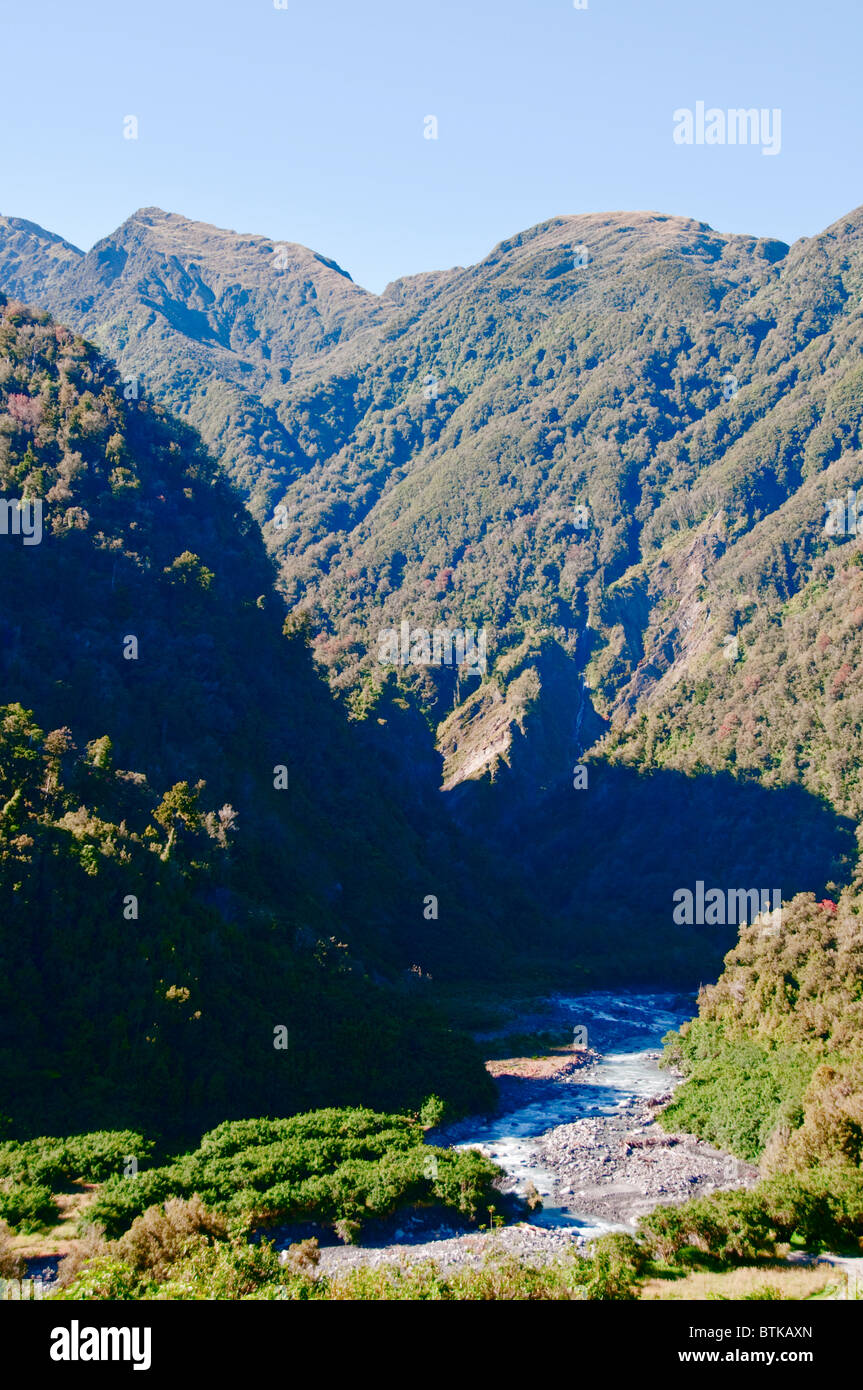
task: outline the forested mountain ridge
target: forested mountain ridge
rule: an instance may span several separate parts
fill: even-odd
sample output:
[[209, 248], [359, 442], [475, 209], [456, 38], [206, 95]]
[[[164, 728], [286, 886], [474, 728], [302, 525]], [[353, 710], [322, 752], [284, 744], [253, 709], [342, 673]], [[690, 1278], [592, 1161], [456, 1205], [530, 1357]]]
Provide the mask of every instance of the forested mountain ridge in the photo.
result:
[[[488, 1082], [472, 1046], [446, 1028], [406, 981], [465, 967], [495, 973], [509, 950], [505, 919], [486, 902], [464, 910], [466, 890], [482, 863], [461, 846], [437, 803], [433, 764], [416, 763], [409, 797], [391, 768], [379, 726], [349, 726], [316, 672], [302, 634], [289, 631], [258, 528], [192, 432], [150, 402], [124, 399], [122, 380], [94, 348], [41, 313], [0, 301], [0, 614], [0, 1114], [20, 1127], [69, 1128], [144, 1121], [165, 1132], [192, 1129], [209, 1119], [328, 1103], [419, 1104], [433, 1090], [462, 1107], [487, 1097]], [[440, 895], [440, 918], [423, 919], [426, 893]], [[20, 499], [39, 529], [12, 521]]]
[[[280, 561], [288, 601], [309, 611], [316, 653], [366, 710], [387, 678], [376, 659], [377, 632], [400, 623], [488, 627], [494, 681], [482, 700], [463, 707], [454, 739], [441, 732], [447, 786], [464, 776], [453, 742], [480, 752], [468, 760], [471, 776], [517, 757], [525, 716], [558, 729], [532, 779], [564, 781], [575, 742], [542, 652], [559, 647], [576, 704], [583, 672], [593, 697], [581, 743], [601, 733], [601, 718], [634, 714], [675, 684], [699, 653], [720, 654], [732, 600], [703, 602], [708, 583], [723, 594], [741, 586], [737, 568], [771, 570], [769, 516], [783, 546], [792, 496], [809, 509], [813, 534], [823, 518], [817, 473], [856, 440], [853, 354], [859, 350], [860, 213], [792, 249], [767, 239], [723, 235], [698, 222], [646, 213], [560, 217], [503, 242], [476, 266], [398, 280], [377, 297], [359, 289], [334, 265], [299, 247], [222, 231], [145, 208], [85, 256], [14, 218], [0, 223], [0, 285], [39, 298], [116, 355], [126, 373], [196, 422], [246, 495]], [[435, 724], [474, 692], [445, 670], [409, 668], [400, 673]]]
[[196, 425], [249, 495], [266, 486], [269, 472], [287, 467], [291, 444], [266, 394], [288, 382], [297, 362], [313, 361], [347, 333], [381, 316], [373, 296], [356, 286], [335, 263], [300, 246], [226, 232], [156, 209], [141, 209], [86, 255], [22, 219], [2, 218], [2, 287], [24, 301], [38, 301], [95, 341], [135, 378], [135, 389], [163, 401]]
[[[694, 948], [670, 922], [671, 891], [696, 879], [822, 893], [849, 879], [857, 849], [859, 732], [854, 684], [860, 609], [854, 536], [825, 534], [826, 504], [856, 482], [861, 408], [862, 211], [791, 247], [768, 239], [725, 235], [693, 220], [644, 212], [556, 218], [499, 244], [479, 265], [394, 281], [379, 297], [358, 288], [337, 266], [300, 247], [222, 231], [146, 208], [85, 255], [14, 218], [0, 223], [0, 284], [48, 304], [118, 356], [127, 390], [164, 400], [196, 423], [246, 497], [280, 566], [281, 588], [330, 675], [371, 729], [385, 717], [384, 743], [404, 779], [418, 763], [441, 785], [463, 826], [519, 871], [532, 904], [579, 960], [607, 961], [612, 939], [618, 958], [681, 960]], [[445, 666], [381, 666], [378, 634], [401, 626], [488, 631], [488, 674], [479, 679]], [[694, 950], [709, 973], [731, 941], [715, 934]], [[590, 794], [573, 788], [573, 763], [589, 767]]]

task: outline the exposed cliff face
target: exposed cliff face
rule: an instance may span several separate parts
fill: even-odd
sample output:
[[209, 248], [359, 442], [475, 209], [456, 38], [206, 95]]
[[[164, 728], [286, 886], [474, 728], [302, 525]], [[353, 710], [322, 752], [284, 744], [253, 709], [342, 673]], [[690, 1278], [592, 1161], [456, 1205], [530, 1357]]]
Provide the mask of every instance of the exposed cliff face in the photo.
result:
[[667, 548], [662, 559], [647, 571], [642, 565], [611, 586], [602, 605], [603, 623], [608, 633], [621, 632], [617, 642], [613, 637], [596, 663], [597, 674], [604, 674], [602, 656], [606, 657], [605, 670], [610, 669], [610, 655], [618, 668], [628, 659], [631, 670], [629, 681], [621, 681], [609, 703], [607, 712], [618, 720], [632, 716], [636, 710], [663, 696], [705, 653], [712, 652], [722, 639], [716, 635], [719, 615], [711, 611], [711, 583], [716, 563], [725, 550], [723, 518], [721, 512], [690, 538], [685, 536], [682, 543]]
[[443, 790], [451, 794], [460, 784], [488, 777], [494, 782], [505, 781], [507, 793], [523, 801], [534, 801], [571, 780], [573, 764], [588, 739], [592, 743], [603, 724], [591, 709], [588, 694], [578, 678], [576, 661], [549, 638], [529, 640], [509, 656], [498, 680], [484, 682], [438, 727], [438, 746], [444, 755]]

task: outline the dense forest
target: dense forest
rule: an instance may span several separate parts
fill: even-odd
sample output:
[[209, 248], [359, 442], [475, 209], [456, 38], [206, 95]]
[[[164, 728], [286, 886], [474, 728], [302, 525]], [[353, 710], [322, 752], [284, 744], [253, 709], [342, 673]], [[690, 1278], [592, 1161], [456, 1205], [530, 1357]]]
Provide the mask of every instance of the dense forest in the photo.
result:
[[[263, 528], [284, 601], [362, 738], [377, 728], [406, 788], [422, 768], [470, 842], [515, 869], [528, 902], [506, 896], [505, 917], [530, 913], [539, 955], [575, 955], [592, 976], [619, 961], [626, 979], [652, 979], [659, 954], [677, 979], [695, 983], [716, 974], [734, 934], [681, 935], [671, 921], [671, 894], [695, 880], [834, 896], [850, 881], [857, 852], [855, 668], [857, 546], [853, 532], [825, 532], [830, 499], [843, 498], [859, 476], [861, 212], [790, 248], [777, 241], [722, 234], [697, 221], [644, 213], [559, 217], [503, 241], [478, 265], [409, 277], [372, 296], [332, 261], [302, 247], [239, 235], [145, 207], [86, 254], [22, 219], [0, 220], [0, 288], [45, 305], [117, 357], [127, 392], [168, 405], [199, 429]], [[401, 626], [488, 633], [488, 672], [478, 677], [446, 664], [381, 665], [378, 635]], [[474, 899], [492, 907], [497, 890], [489, 879]]]
[[[6, 300], [0, 307], [0, 491], [42, 505], [42, 542], [30, 545], [11, 529], [0, 537], [0, 898], [0, 1052], [4, 1085], [0, 1111], [8, 1120], [44, 1128], [158, 1121], [160, 1129], [190, 1129], [273, 1105], [288, 1111], [313, 1103], [419, 1103], [434, 1091], [461, 1108], [488, 1096], [488, 1081], [472, 1048], [429, 1012], [424, 981], [470, 962], [493, 975], [513, 938], [489, 905], [465, 911], [466, 888], [483, 871], [433, 804], [417, 766], [409, 796], [392, 773], [380, 724], [361, 732], [347, 723], [314, 668], [304, 637], [288, 626], [257, 527], [190, 431], [148, 402], [127, 402], [115, 371], [93, 348], [43, 315]], [[439, 918], [426, 922], [422, 906], [429, 891], [442, 903]]]
[[[372, 296], [314, 251], [208, 227], [150, 207], [85, 254], [30, 222], [0, 217], [0, 986], [0, 1219], [21, 1232], [50, 1220], [58, 1182], [97, 1182], [100, 1234], [77, 1274], [98, 1297], [182, 1297], [197, 1277], [219, 1297], [382, 1297], [373, 1282], [315, 1283], [299, 1255], [289, 1291], [272, 1251], [237, 1234], [274, 1220], [326, 1219], [353, 1240], [362, 1219], [433, 1201], [472, 1219], [494, 1202], [495, 1165], [424, 1144], [424, 1128], [495, 1100], [479, 1048], [452, 1021], [488, 991], [622, 985], [700, 986], [698, 1017], [667, 1039], [665, 1060], [685, 1077], [662, 1119], [760, 1167], [758, 1187], [653, 1211], [632, 1241], [609, 1242], [575, 1272], [595, 1297], [629, 1297], [647, 1265], [699, 1248], [735, 1259], [769, 1256], [783, 1243], [853, 1245], [863, 1227], [863, 939], [861, 909], [863, 575], [855, 490], [863, 475], [863, 210], [790, 247], [647, 212], [554, 219], [501, 243], [479, 265], [407, 278]], [[488, 669], [473, 674], [449, 664], [381, 664], [379, 634], [410, 629], [487, 632]], [[761, 917], [680, 926], [672, 902], [697, 884], [781, 899], [781, 930]], [[572, 1271], [543, 1274], [532, 1297], [571, 1297]], [[117, 1172], [127, 1150], [148, 1163], [134, 1191]], [[18, 500], [39, 517], [39, 543], [26, 543]], [[183, 1256], [152, 1254], [176, 1237]]]

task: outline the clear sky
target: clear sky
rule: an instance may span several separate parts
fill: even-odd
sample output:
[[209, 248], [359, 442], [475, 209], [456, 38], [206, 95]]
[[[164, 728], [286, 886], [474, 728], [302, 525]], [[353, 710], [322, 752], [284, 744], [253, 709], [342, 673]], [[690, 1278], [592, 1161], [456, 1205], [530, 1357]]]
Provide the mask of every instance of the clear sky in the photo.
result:
[[[87, 249], [140, 206], [155, 205], [228, 228], [304, 243], [336, 260], [360, 283], [376, 291], [398, 275], [476, 261], [500, 240], [556, 214], [639, 208], [694, 216], [718, 228], [791, 240], [817, 232], [863, 201], [863, 0], [588, 0], [584, 10], [567, 0], [288, 0], [285, 10], [262, 0], [0, 0], [3, 66], [0, 212], [29, 218]], [[673, 112], [700, 102], [711, 108], [781, 108], [781, 151], [769, 157], [756, 145], [675, 145]], [[138, 117], [138, 140], [123, 138], [125, 116]], [[438, 139], [424, 139], [425, 117], [437, 117]]]

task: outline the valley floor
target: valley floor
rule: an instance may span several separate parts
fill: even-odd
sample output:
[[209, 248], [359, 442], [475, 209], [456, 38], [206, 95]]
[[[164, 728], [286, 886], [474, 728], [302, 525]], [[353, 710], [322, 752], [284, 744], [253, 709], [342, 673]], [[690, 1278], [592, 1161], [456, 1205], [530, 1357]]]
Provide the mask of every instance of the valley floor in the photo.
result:
[[[506, 1172], [497, 1206], [481, 1216], [479, 1230], [445, 1208], [402, 1210], [388, 1219], [366, 1222], [358, 1244], [342, 1244], [329, 1226], [309, 1223], [260, 1233], [273, 1240], [285, 1263], [289, 1246], [313, 1236], [321, 1247], [315, 1273], [337, 1279], [361, 1268], [372, 1270], [431, 1261], [443, 1272], [483, 1268], [490, 1261], [509, 1258], [535, 1267], [587, 1249], [591, 1238], [613, 1230], [632, 1231], [638, 1219], [652, 1208], [719, 1191], [752, 1187], [758, 1181], [758, 1170], [688, 1134], [668, 1134], [656, 1121], [679, 1078], [658, 1066], [661, 1037], [685, 1017], [686, 1001], [674, 996], [594, 994], [544, 1000], [539, 1011], [516, 1016], [502, 1034], [484, 1037], [487, 1052], [506, 1053], [509, 1040], [520, 1042], [523, 1055], [496, 1056], [486, 1064], [498, 1087], [499, 1103], [494, 1116], [471, 1117], [426, 1134], [430, 1144], [480, 1149]], [[659, 1269], [643, 1282], [641, 1298], [655, 1299], [859, 1297], [863, 1284], [863, 1259], [817, 1258], [797, 1251], [786, 1258], [734, 1269]], [[60, 1204], [67, 1221], [45, 1237], [18, 1237], [15, 1243], [28, 1260], [30, 1275], [43, 1273], [49, 1281], [58, 1259], [75, 1247], [73, 1219], [89, 1199], [88, 1184]], [[589, 1034], [591, 1046], [551, 1045], [547, 1038], [575, 1029]], [[533, 1204], [529, 1220], [523, 1220], [525, 1199]], [[530, 1052], [531, 1039], [545, 1043], [536, 1053]]]
[[[493, 1059], [486, 1064], [498, 1086], [499, 1104], [494, 1117], [470, 1117], [427, 1136], [433, 1143], [479, 1147], [506, 1171], [504, 1207], [533, 1186], [543, 1201], [532, 1220], [478, 1232], [455, 1224], [450, 1213], [404, 1214], [365, 1226], [360, 1246], [325, 1243], [319, 1231], [291, 1228], [276, 1235], [281, 1248], [314, 1233], [322, 1241], [319, 1269], [334, 1276], [353, 1268], [433, 1259], [441, 1268], [478, 1267], [496, 1251], [541, 1264], [574, 1249], [584, 1251], [592, 1237], [610, 1230], [632, 1230], [638, 1217], [656, 1206], [719, 1190], [753, 1186], [758, 1170], [689, 1135], [668, 1134], [656, 1124], [657, 1110], [669, 1096], [678, 1078], [658, 1067], [660, 1049], [651, 1045], [686, 1014], [675, 996], [598, 994], [556, 998], [510, 1020], [508, 1031], [573, 1028], [573, 1016], [606, 1051], [554, 1046], [542, 1054]], [[484, 1038], [490, 1051], [497, 1038]]]

